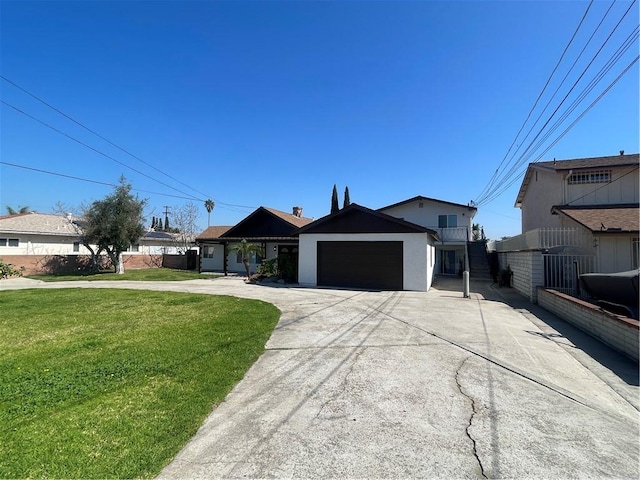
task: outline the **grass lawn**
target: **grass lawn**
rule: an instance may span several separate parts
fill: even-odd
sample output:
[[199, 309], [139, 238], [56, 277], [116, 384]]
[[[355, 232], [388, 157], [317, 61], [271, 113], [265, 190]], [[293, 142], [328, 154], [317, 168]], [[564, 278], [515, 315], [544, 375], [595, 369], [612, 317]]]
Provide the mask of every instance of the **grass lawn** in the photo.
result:
[[278, 308], [264, 302], [211, 295], [108, 289], [0, 290], [0, 472], [0, 478], [114, 478], [153, 477], [169, 462], [196, 431], [204, 419], [242, 377], [260, 355], [280, 315]]
[[54, 274], [30, 275], [26, 277], [48, 282], [81, 280], [85, 281], [104, 280], [154, 281], [177, 281], [199, 279], [212, 279], [219, 275], [203, 274], [193, 271], [177, 270], [165, 268], [148, 268], [146, 269], [127, 269], [123, 275], [116, 274], [111, 271], [104, 271], [92, 273]]

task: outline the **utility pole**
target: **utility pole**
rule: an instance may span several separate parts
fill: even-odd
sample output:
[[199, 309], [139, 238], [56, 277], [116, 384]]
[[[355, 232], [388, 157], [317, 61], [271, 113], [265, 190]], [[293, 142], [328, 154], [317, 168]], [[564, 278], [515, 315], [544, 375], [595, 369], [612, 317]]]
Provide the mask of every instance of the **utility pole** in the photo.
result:
[[169, 226], [168, 215], [170, 212], [170, 206], [164, 206], [164, 213], [165, 217], [164, 226], [164, 230], [167, 231], [169, 230]]

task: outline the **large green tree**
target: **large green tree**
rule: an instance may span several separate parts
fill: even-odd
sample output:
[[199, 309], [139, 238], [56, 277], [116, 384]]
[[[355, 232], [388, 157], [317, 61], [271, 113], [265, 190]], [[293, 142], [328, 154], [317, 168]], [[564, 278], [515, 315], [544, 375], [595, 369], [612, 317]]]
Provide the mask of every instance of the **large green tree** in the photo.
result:
[[103, 199], [92, 203], [84, 213], [84, 235], [88, 243], [96, 244], [98, 249], [106, 252], [114, 267], [115, 272], [119, 274], [124, 273], [124, 265], [122, 259], [122, 253], [128, 249], [130, 245], [137, 243], [145, 233], [143, 210], [146, 202], [131, 194], [131, 185], [126, 182], [125, 178], [121, 177], [119, 186], [115, 187], [114, 192]]
[[253, 243], [249, 243], [246, 239], [242, 239], [240, 243], [233, 244], [228, 247], [228, 251], [234, 253], [240, 253], [246, 270], [248, 280], [250, 276], [250, 265], [249, 258], [252, 253], [256, 253], [264, 257], [264, 252], [262, 246], [258, 244]]

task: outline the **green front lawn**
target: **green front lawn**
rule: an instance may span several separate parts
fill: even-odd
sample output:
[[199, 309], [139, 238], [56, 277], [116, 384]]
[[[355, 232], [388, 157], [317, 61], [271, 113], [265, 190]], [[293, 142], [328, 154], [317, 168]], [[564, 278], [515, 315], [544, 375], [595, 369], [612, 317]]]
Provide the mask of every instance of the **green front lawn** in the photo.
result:
[[261, 354], [280, 314], [275, 306], [259, 301], [195, 294], [105, 289], [71, 289], [0, 291], [0, 471], [0, 478], [112, 478], [153, 477], [171, 460], [194, 433], [213, 407], [221, 401]]
[[103, 280], [155, 281], [178, 281], [200, 279], [213, 279], [218, 275], [202, 274], [193, 271], [177, 270], [165, 268], [148, 268], [146, 269], [127, 269], [124, 274], [116, 274], [111, 271], [91, 272], [67, 274], [51, 274], [29, 275], [28, 278], [46, 281], [46, 282], [82, 280], [86, 281]]

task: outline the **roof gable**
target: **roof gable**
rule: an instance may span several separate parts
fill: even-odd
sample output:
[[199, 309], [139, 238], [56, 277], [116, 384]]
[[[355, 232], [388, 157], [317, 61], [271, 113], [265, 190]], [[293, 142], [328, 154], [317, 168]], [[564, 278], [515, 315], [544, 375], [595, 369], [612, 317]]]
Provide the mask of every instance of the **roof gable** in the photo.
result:
[[277, 210], [261, 206], [244, 219], [224, 233], [219, 237], [224, 238], [258, 238], [281, 237], [290, 237], [296, 229], [312, 222], [311, 219], [300, 217]]
[[365, 233], [429, 233], [436, 236], [436, 232], [421, 226], [397, 218], [378, 211], [372, 210], [354, 203], [333, 214], [325, 216], [306, 226], [299, 229], [296, 234], [343, 233], [350, 234]]
[[535, 170], [543, 170], [553, 172], [559, 172], [571, 170], [586, 169], [623, 167], [638, 166], [640, 163], [640, 154], [623, 154], [611, 156], [549, 161], [529, 163], [516, 198], [515, 207], [521, 207], [523, 201]]
[[421, 196], [420, 195], [394, 204], [392, 204], [378, 209], [378, 211], [383, 211], [404, 205], [416, 202], [421, 202], [436, 203], [470, 210], [477, 211], [476, 207], [469, 205], [460, 204], [452, 202]]

